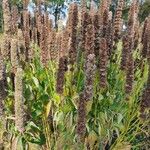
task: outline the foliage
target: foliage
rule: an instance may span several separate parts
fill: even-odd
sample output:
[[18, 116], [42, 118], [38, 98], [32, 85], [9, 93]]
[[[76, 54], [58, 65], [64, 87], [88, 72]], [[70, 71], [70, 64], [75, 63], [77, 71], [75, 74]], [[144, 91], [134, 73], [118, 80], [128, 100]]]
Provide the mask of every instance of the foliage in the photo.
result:
[[[9, 95], [5, 104], [7, 109], [8, 123], [8, 132], [4, 134], [4, 135], [9, 137], [10, 141], [6, 141], [5, 145], [16, 143], [20, 149], [27, 149], [27, 147], [37, 147], [37, 149], [41, 149], [45, 146], [49, 149], [58, 149], [63, 147], [63, 149], [75, 149], [79, 147], [79, 143], [77, 141], [76, 131], [77, 103], [80, 91], [82, 92], [84, 75], [82, 63], [79, 69], [74, 76], [74, 79], [78, 82], [73, 87], [70, 81], [71, 72], [66, 73], [66, 82], [64, 86], [65, 88], [63, 95], [58, 95], [55, 88], [56, 84], [56, 78], [57, 64], [54, 62], [49, 62], [48, 68], [43, 68], [43, 67], [39, 60], [38, 51], [36, 57], [33, 62], [26, 66], [24, 77], [24, 93], [25, 103], [27, 107], [27, 116], [26, 129], [25, 133], [21, 135], [15, 130], [14, 125], [11, 119], [13, 112], [13, 91], [11, 87], [11, 81], [8, 77], [9, 85]], [[118, 46], [117, 63], [111, 63], [108, 67], [108, 77], [109, 87], [104, 90], [99, 90], [98, 85], [99, 81], [95, 75], [95, 79], [94, 96], [93, 101], [88, 102], [87, 108], [88, 114], [88, 121], [86, 125], [87, 131], [87, 141], [91, 148], [100, 149], [105, 148], [115, 150], [128, 148], [132, 147], [132, 149], [139, 150], [145, 147], [145, 150], [148, 146], [146, 140], [148, 140], [148, 133], [147, 129], [148, 125], [148, 121], [143, 122], [139, 116], [139, 97], [147, 78], [148, 66], [145, 60], [144, 72], [138, 69], [136, 70], [135, 75], [136, 80], [134, 84], [134, 91], [127, 102], [124, 90], [124, 73], [119, 69], [120, 55], [122, 49], [122, 45], [120, 42]], [[138, 57], [139, 53], [135, 50], [134, 56]], [[17, 140], [13, 141], [13, 136], [17, 136]], [[9, 73], [9, 64], [7, 70]]]

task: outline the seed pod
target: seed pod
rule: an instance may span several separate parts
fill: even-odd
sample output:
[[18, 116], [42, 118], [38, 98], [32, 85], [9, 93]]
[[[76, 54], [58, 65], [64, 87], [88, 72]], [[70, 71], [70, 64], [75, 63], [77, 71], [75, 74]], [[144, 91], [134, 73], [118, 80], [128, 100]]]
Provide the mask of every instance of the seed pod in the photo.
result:
[[76, 3], [72, 3], [74, 4], [71, 4], [70, 12], [69, 17], [70, 17], [69, 26], [68, 28], [70, 33], [70, 39], [69, 54], [69, 65], [70, 63], [72, 67], [74, 64], [75, 64], [77, 55], [77, 33], [78, 17], [78, 7]]
[[23, 131], [24, 133], [25, 127], [24, 129], [25, 125], [25, 121], [24, 123], [25, 118], [24, 117], [25, 113], [24, 115], [24, 107], [23, 92], [23, 70], [21, 68], [17, 68], [17, 69], [15, 77], [15, 125], [18, 131], [22, 133]]
[[118, 3], [114, 18], [114, 40], [116, 44], [120, 38], [121, 34], [122, 26], [122, 13], [124, 5], [124, 0], [119, 0]]
[[69, 69], [67, 68], [68, 62], [68, 58], [65, 56], [64, 56], [60, 58], [59, 61], [59, 68], [57, 74], [57, 78], [56, 89], [57, 93], [62, 94], [63, 94], [63, 89], [65, 78], [65, 72]]
[[81, 93], [79, 99], [78, 109], [78, 113], [77, 128], [77, 134], [79, 138], [79, 140], [83, 143], [84, 143], [86, 130], [86, 104], [85, 97], [84, 93]]
[[85, 64], [85, 85], [84, 90], [85, 100], [88, 101], [92, 99], [93, 97], [93, 85], [95, 73], [95, 66], [96, 68], [95, 63], [95, 55], [93, 54], [89, 54], [87, 57]]
[[9, 1], [7, 0], [3, 0], [2, 7], [3, 7], [3, 11], [4, 25], [4, 32], [8, 34], [9, 33], [11, 32], [11, 16], [10, 12]]
[[103, 88], [107, 87], [107, 71], [108, 57], [108, 51], [107, 42], [105, 38], [102, 38], [100, 41], [100, 48], [99, 53], [100, 57], [99, 68], [100, 82], [100, 87]]

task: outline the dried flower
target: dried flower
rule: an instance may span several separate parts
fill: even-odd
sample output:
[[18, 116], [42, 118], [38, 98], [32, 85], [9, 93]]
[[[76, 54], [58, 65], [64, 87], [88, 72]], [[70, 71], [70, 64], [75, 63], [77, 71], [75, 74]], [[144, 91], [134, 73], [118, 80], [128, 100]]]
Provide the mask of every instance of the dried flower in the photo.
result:
[[1, 45], [1, 53], [4, 59], [6, 60], [10, 58], [10, 43], [11, 39], [10, 35], [4, 33], [3, 41]]
[[[4, 130], [5, 130], [6, 124], [5, 116], [4, 105], [4, 100], [5, 100], [7, 95], [6, 88], [7, 85], [5, 84], [7, 84], [6, 79], [6, 72], [5, 67], [1, 53], [0, 51], [0, 121], [1, 131]], [[0, 138], [0, 148], [2, 148], [4, 143], [2, 138], [1, 140]], [[0, 135], [1, 137], [1, 132]]]
[[139, 42], [139, 31], [140, 25], [138, 20], [137, 20], [135, 25], [134, 34], [134, 49], [136, 50], [138, 46]]
[[85, 84], [83, 93], [80, 94], [78, 108], [78, 114], [77, 129], [77, 133], [79, 137], [80, 141], [84, 143], [86, 128], [86, 107], [87, 101], [88, 101], [92, 100], [93, 96], [93, 84], [95, 72], [95, 67], [96, 69], [95, 62], [95, 55], [93, 54], [89, 54], [87, 57], [85, 64]]
[[28, 59], [29, 55], [28, 57], [29, 53], [29, 51], [28, 53], [30, 46], [30, 23], [29, 25], [30, 20], [30, 16], [29, 12], [25, 10], [23, 13], [24, 15], [23, 14], [24, 26], [24, 31], [25, 45], [25, 53], [26, 61], [28, 61], [29, 57]]
[[129, 40], [127, 35], [123, 36], [123, 41], [122, 39], [123, 43], [122, 55], [121, 60], [121, 70], [126, 70], [127, 65], [127, 61], [129, 46]]
[[114, 40], [116, 44], [120, 38], [122, 27], [122, 13], [124, 5], [124, 0], [119, 0], [118, 3], [118, 5], [115, 13], [114, 22]]
[[66, 30], [63, 32], [61, 44], [61, 48], [59, 52], [59, 56], [60, 58], [64, 56], [68, 56], [69, 42], [68, 44], [69, 38], [69, 34], [67, 30]]
[[93, 95], [93, 84], [95, 72], [95, 67], [96, 69], [95, 62], [95, 55], [93, 54], [89, 54], [87, 57], [85, 64], [85, 85], [84, 90], [85, 100], [88, 101], [92, 99]]
[[100, 48], [99, 53], [100, 57], [99, 68], [100, 82], [100, 86], [101, 88], [105, 88], [107, 85], [107, 71], [108, 57], [108, 51], [107, 42], [105, 38], [101, 38], [100, 43]]
[[150, 108], [150, 93], [149, 95], [150, 91], [150, 64], [149, 67], [149, 71], [147, 83], [145, 89], [144, 88], [141, 102], [141, 111], [140, 109], [142, 116], [143, 116], [147, 115], [145, 114], [146, 112], [144, 111], [148, 108]]
[[19, 17], [18, 13], [18, 9], [17, 6], [13, 6], [12, 8], [12, 12], [10, 13], [12, 13], [11, 20], [12, 27], [11, 32], [13, 34], [17, 34], [18, 24]]
[[49, 55], [49, 59], [53, 61], [54, 59], [55, 61], [56, 53], [56, 42], [55, 44], [56, 38], [56, 31], [54, 30], [52, 30], [49, 35], [48, 42]]
[[78, 7], [76, 3], [74, 3], [69, 7], [71, 7], [69, 13], [69, 15], [70, 19], [68, 28], [69, 30], [70, 35], [70, 39], [69, 54], [69, 64], [71, 64], [73, 66], [76, 60], [77, 54], [77, 44], [76, 46], [77, 40], [77, 33], [78, 17]]
[[4, 117], [4, 101], [7, 95], [6, 90], [7, 85], [6, 76], [6, 72], [5, 67], [1, 53], [0, 54], [0, 119], [1, 117], [3, 122], [4, 120], [3, 121]]
[[4, 32], [6, 33], [10, 33], [11, 31], [11, 16], [10, 12], [9, 1], [7, 0], [3, 0], [2, 7], [3, 5], [3, 11], [4, 25]]
[[48, 62], [48, 58], [49, 60], [48, 55], [48, 43], [47, 45], [48, 41], [47, 43], [48, 36], [46, 30], [47, 32], [47, 28], [45, 24], [44, 23], [42, 27], [42, 31], [41, 34], [42, 32], [41, 37], [41, 42], [40, 46], [41, 50], [41, 61], [44, 66], [46, 66]]
[[97, 12], [94, 17], [94, 20], [93, 21], [95, 34], [94, 41], [94, 50], [95, 56], [97, 61], [95, 62], [99, 62], [100, 61], [99, 56], [100, 41], [100, 29], [99, 20], [99, 16]]
[[29, 2], [29, 0], [23, 0], [23, 8], [26, 9], [27, 9]]
[[22, 131], [23, 133], [25, 129], [24, 126], [25, 128], [24, 115], [25, 115], [24, 112], [24, 107], [23, 92], [23, 70], [21, 68], [17, 68], [16, 74], [15, 77], [15, 124], [18, 131], [22, 133]]
[[88, 22], [87, 26], [86, 35], [85, 49], [85, 53], [86, 57], [90, 54], [94, 54], [94, 44], [95, 38], [94, 25], [92, 23], [92, 19], [90, 15], [89, 14], [87, 19], [88, 19], [87, 23]]
[[57, 80], [56, 89], [57, 93], [62, 94], [63, 93], [63, 89], [65, 78], [65, 72], [69, 69], [67, 68], [68, 62], [68, 58], [65, 56], [64, 56], [60, 58], [59, 61], [59, 68], [57, 74]]
[[79, 97], [78, 112], [77, 128], [77, 133], [79, 137], [79, 140], [84, 143], [86, 130], [86, 104], [85, 97], [84, 93], [81, 93]]
[[146, 22], [144, 28], [145, 31], [143, 31], [143, 37], [142, 41], [143, 45], [142, 54], [143, 57], [146, 58], [150, 57], [150, 49], [149, 51], [150, 37], [149, 39], [150, 35], [150, 18], [149, 16], [146, 20]]
[[18, 48], [18, 42], [16, 38], [13, 38], [11, 41], [11, 63], [13, 71], [14, 72], [16, 72], [16, 68], [17, 69], [19, 65], [19, 61]]

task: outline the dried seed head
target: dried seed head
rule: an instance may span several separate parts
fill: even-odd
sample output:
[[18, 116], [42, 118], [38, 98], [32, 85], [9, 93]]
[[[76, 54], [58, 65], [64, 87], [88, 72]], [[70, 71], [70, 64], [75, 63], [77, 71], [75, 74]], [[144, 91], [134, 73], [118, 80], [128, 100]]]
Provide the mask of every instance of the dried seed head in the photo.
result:
[[12, 12], [11, 12], [12, 14], [11, 19], [11, 23], [12, 27], [11, 32], [13, 34], [17, 34], [18, 24], [19, 17], [18, 13], [18, 9], [17, 6], [13, 6], [12, 8]]
[[6, 78], [6, 71], [5, 67], [1, 53], [0, 54], [0, 119], [1, 117], [0, 125], [1, 123], [4, 124], [4, 101], [7, 95], [6, 90], [7, 85]]
[[47, 39], [48, 41], [48, 36], [46, 30], [47, 32], [47, 28], [45, 24], [44, 23], [42, 27], [42, 31], [41, 34], [42, 32], [41, 37], [41, 42], [40, 46], [41, 50], [41, 61], [44, 66], [46, 66], [48, 62], [49, 58], [48, 57], [48, 43]]
[[92, 19], [90, 15], [89, 14], [87, 19], [88, 19], [87, 23], [88, 21], [86, 32], [86, 38], [85, 47], [86, 51], [85, 49], [86, 58], [89, 54], [94, 54], [94, 47], [95, 35], [94, 26], [92, 22]]
[[[99, 17], [100, 21], [101, 21], [101, 17], [103, 16], [104, 12], [108, 6], [107, 0], [102, 0], [99, 8], [99, 13], [100, 19]], [[100, 22], [100, 23], [101, 23], [101, 22]]]
[[68, 30], [69, 28], [70, 37], [70, 39], [69, 43], [70, 41], [69, 52], [69, 64], [71, 64], [73, 66], [76, 61], [77, 53], [77, 33], [78, 17], [78, 5], [76, 3], [72, 3], [74, 4], [71, 4], [70, 12], [69, 16], [70, 15]]
[[61, 48], [59, 56], [60, 58], [64, 56], [68, 56], [69, 42], [68, 44], [69, 38], [69, 34], [67, 30], [66, 29], [63, 33], [62, 38], [61, 44], [62, 42], [61, 47]]
[[141, 111], [140, 109], [142, 116], [144, 116], [146, 115], [146, 109], [149, 109], [150, 107], [150, 93], [149, 95], [150, 91], [150, 65], [149, 67], [149, 71], [147, 83], [145, 89], [144, 88], [143, 93], [141, 101]]
[[107, 86], [107, 71], [108, 57], [108, 51], [107, 42], [105, 38], [102, 38], [100, 41], [100, 49], [99, 53], [100, 57], [99, 67], [100, 81], [100, 88], [106, 88]]
[[68, 62], [68, 58], [65, 56], [64, 56], [60, 58], [59, 61], [59, 68], [57, 74], [57, 78], [56, 89], [57, 93], [62, 94], [63, 94], [63, 89], [65, 78], [65, 72], [69, 69], [67, 68]]
[[144, 28], [145, 31], [143, 31], [143, 36], [142, 39], [143, 37], [142, 42], [143, 46], [142, 53], [143, 58], [150, 58], [150, 17], [148, 17], [145, 22], [146, 22]]
[[127, 65], [127, 61], [129, 46], [129, 40], [127, 35], [123, 36], [123, 40], [122, 38], [123, 42], [123, 47], [121, 61], [121, 70], [126, 70]]
[[86, 11], [82, 13], [82, 17], [81, 20], [82, 18], [81, 23], [81, 33], [80, 37], [81, 35], [80, 40], [81, 38], [80, 45], [80, 49], [83, 51], [85, 51], [85, 47], [86, 37], [86, 33], [88, 22], [88, 15], [87, 11]]
[[93, 54], [89, 54], [87, 57], [85, 64], [85, 85], [84, 90], [85, 100], [87, 101], [92, 100], [93, 96], [93, 84], [95, 73], [96, 66], [95, 65], [95, 55]]
[[118, 42], [118, 41], [120, 38], [122, 27], [122, 13], [124, 5], [124, 0], [119, 0], [118, 3], [118, 5], [115, 13], [114, 22], [114, 39], [115, 43]]
[[140, 24], [138, 20], [137, 20], [135, 25], [134, 32], [134, 49], [136, 50], [138, 46], [139, 42], [139, 32]]
[[126, 94], [130, 94], [132, 92], [134, 79], [134, 63], [133, 56], [132, 52], [129, 51], [128, 55], [127, 64], [126, 77], [126, 81], [125, 90]]
[[15, 124], [18, 131], [22, 133], [22, 131], [23, 133], [25, 129], [24, 126], [25, 128], [24, 115], [25, 115], [24, 112], [24, 107], [23, 92], [23, 70], [21, 68], [17, 68], [16, 74], [15, 77]]
[[2, 114], [4, 106], [3, 108], [3, 102], [7, 95], [6, 89], [7, 87], [6, 70], [6, 67], [5, 67], [3, 59], [1, 53], [0, 54], [0, 117]]
[[10, 43], [11, 39], [10, 35], [6, 34], [4, 34], [3, 39], [3, 41], [1, 45], [1, 53], [4, 59], [6, 60], [10, 58]]
[[57, 61], [61, 56], [60, 55], [62, 45], [62, 41], [63, 33], [61, 32], [59, 33], [57, 33], [56, 38], [56, 44], [57, 58], [56, 57]]
[[25, 62], [25, 41], [23, 35], [23, 33], [21, 29], [18, 29], [17, 35], [18, 47], [18, 51], [19, 59], [21, 62]]
[[82, 9], [86, 8], [86, 0], [81, 0], [81, 5]]
[[84, 93], [81, 93], [79, 99], [78, 109], [78, 113], [77, 128], [77, 134], [79, 138], [80, 141], [84, 143], [86, 130], [86, 104], [85, 97]]
[[142, 44], [143, 44], [146, 31], [148, 22], [148, 17], [147, 17], [144, 22], [144, 26], [143, 27], [141, 40]]
[[109, 12], [110, 17], [109, 15], [109, 17], [107, 29], [106, 35], [108, 50], [108, 56], [110, 57], [112, 53], [113, 47], [113, 29], [112, 16], [112, 12]]
[[94, 16], [97, 12], [97, 8], [95, 2], [92, 0], [91, 1], [90, 5], [90, 9], [89, 13], [92, 18], [93, 21], [94, 17]]
[[2, 7], [3, 7], [3, 11], [4, 25], [4, 32], [6, 33], [10, 33], [11, 31], [11, 17], [9, 5], [9, 1], [7, 0], [3, 0]]
[[32, 42], [33, 42], [37, 44], [38, 40], [37, 39], [37, 34], [38, 32], [36, 27], [33, 27], [32, 32]]
[[134, 61], [133, 56], [134, 40], [135, 26], [137, 17], [136, 10], [136, 4], [134, 0], [133, 3], [131, 5], [129, 13], [128, 25], [127, 29], [128, 43], [129, 47], [128, 52], [126, 64], [126, 81], [125, 90], [126, 94], [130, 94], [132, 92], [134, 79]]
[[56, 55], [56, 42], [55, 44], [56, 38], [56, 31], [55, 30], [51, 31], [51, 33], [49, 35], [48, 45], [49, 43], [48, 47], [49, 51], [49, 59], [53, 61], [54, 59], [55, 61]]
[[99, 28], [100, 30], [99, 20], [99, 16], [97, 12], [94, 17], [93, 23], [94, 25], [95, 36], [94, 41], [94, 51], [97, 61], [99, 61], [99, 53], [100, 39], [100, 35]]
[[23, 0], [23, 8], [26, 9], [27, 9], [29, 2], [29, 0]]
[[15, 38], [14, 37], [11, 41], [11, 63], [14, 74], [15, 73], [17, 68], [18, 68], [19, 64], [19, 60], [18, 49], [18, 40]]

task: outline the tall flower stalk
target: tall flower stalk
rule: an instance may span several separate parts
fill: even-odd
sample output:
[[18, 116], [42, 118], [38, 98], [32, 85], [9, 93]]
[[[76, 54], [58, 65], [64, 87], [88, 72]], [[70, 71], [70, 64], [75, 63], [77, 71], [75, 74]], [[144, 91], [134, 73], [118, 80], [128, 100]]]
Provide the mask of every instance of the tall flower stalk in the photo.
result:
[[[69, 52], [69, 63], [71, 66], [72, 67], [73, 67], [74, 63], [75, 64], [77, 56], [77, 33], [78, 17], [78, 5], [76, 3], [72, 3], [74, 4], [71, 4], [69, 14], [69, 18], [70, 16], [69, 20], [68, 25], [70, 35], [70, 39], [69, 43], [70, 41]], [[74, 68], [72, 68], [70, 68], [72, 69]]]
[[3, 137], [3, 132], [5, 131], [6, 123], [5, 117], [4, 106], [4, 102], [6, 98], [7, 94], [6, 90], [7, 86], [6, 77], [6, 72], [4, 62], [0, 51], [0, 148], [4, 147], [3, 146], [3, 140], [2, 135]]
[[17, 129], [20, 133], [23, 133], [25, 129], [25, 121], [24, 123], [25, 119], [24, 106], [23, 90], [23, 72], [22, 68], [18, 67], [16, 72], [15, 79], [15, 125]]
[[129, 14], [128, 27], [127, 31], [128, 37], [129, 46], [127, 60], [126, 76], [126, 81], [125, 90], [126, 94], [130, 94], [132, 92], [134, 79], [134, 61], [133, 56], [134, 40], [134, 33], [135, 25], [137, 17], [136, 5], [135, 1], [134, 1], [131, 6], [130, 9]]

